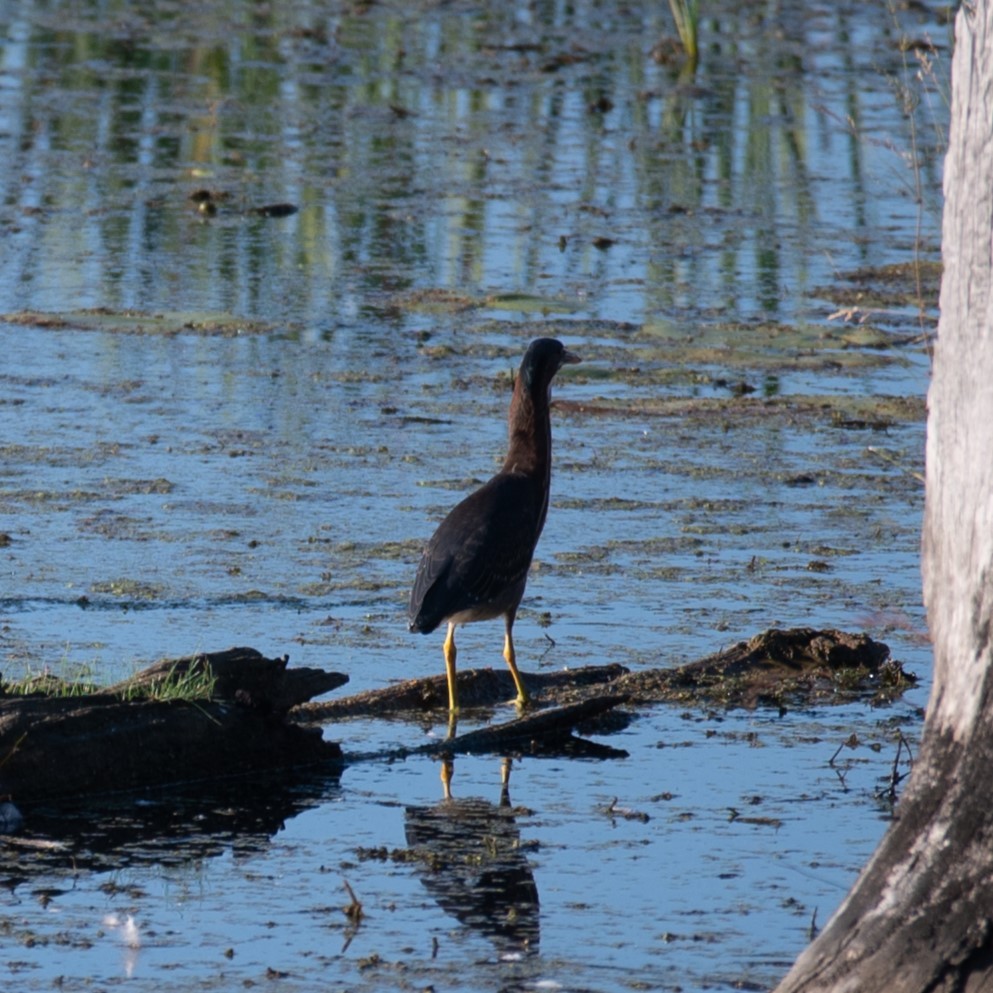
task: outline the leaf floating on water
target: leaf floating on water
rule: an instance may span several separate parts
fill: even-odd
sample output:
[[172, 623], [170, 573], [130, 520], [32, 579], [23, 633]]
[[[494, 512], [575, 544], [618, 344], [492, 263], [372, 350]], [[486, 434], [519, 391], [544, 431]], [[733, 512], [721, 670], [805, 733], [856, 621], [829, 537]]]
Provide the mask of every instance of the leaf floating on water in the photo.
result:
[[[205, 188], [201, 188], [192, 192], [188, 199], [195, 204], [199, 213], [208, 216], [214, 216], [217, 212], [219, 205], [230, 198], [230, 194], [224, 191], [215, 191]], [[294, 204], [286, 202], [278, 202], [249, 208], [246, 213], [267, 218], [280, 218], [290, 216], [298, 212], [300, 208]]]
[[280, 218], [290, 216], [298, 212], [300, 208], [294, 204], [286, 203], [276, 203], [253, 208], [251, 212], [259, 216], [270, 218]]
[[228, 199], [229, 193], [222, 191], [212, 191], [205, 188], [201, 188], [196, 190], [190, 194], [188, 199], [196, 204], [198, 213], [205, 216], [213, 216], [217, 213], [218, 204]]
[[547, 74], [556, 72], [563, 68], [587, 61], [591, 57], [588, 53], [574, 46], [572, 50], [553, 55], [539, 66], [540, 71]]
[[478, 308], [481, 304], [480, 300], [467, 294], [443, 288], [426, 288], [395, 295], [390, 299], [390, 306], [402, 312], [435, 313], [455, 313]]
[[543, 314], [558, 313], [570, 313], [578, 310], [579, 304], [561, 299], [524, 293], [489, 294], [485, 299], [486, 308], [499, 310], [516, 311], [522, 313], [539, 313]]

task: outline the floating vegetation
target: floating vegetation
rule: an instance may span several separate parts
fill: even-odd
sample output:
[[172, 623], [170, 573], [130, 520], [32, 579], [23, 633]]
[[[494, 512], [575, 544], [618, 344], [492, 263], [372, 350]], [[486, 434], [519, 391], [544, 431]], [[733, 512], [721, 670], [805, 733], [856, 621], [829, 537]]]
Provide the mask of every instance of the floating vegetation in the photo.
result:
[[228, 314], [204, 312], [166, 312], [150, 313], [130, 310], [119, 311], [103, 307], [55, 313], [32, 311], [22, 311], [0, 314], [0, 323], [29, 326], [54, 330], [94, 331], [115, 334], [172, 337], [187, 335], [210, 337], [232, 337], [267, 334], [286, 331], [286, 325], [277, 325], [267, 321], [243, 318]]
[[115, 597], [135, 601], [154, 601], [161, 598], [165, 590], [163, 586], [136, 579], [123, 577], [115, 579], [95, 582], [90, 585], [90, 592], [96, 594], [108, 594]]

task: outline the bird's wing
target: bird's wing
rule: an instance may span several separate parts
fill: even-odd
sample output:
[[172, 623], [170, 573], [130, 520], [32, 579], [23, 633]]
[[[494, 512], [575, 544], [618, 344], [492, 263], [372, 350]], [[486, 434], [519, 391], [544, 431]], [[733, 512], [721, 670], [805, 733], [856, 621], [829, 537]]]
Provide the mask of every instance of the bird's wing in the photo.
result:
[[413, 588], [410, 605], [411, 628], [430, 632], [448, 616], [481, 605], [498, 602], [526, 577], [540, 531], [541, 494], [534, 480], [526, 476], [502, 473], [458, 504], [440, 524], [423, 554]]

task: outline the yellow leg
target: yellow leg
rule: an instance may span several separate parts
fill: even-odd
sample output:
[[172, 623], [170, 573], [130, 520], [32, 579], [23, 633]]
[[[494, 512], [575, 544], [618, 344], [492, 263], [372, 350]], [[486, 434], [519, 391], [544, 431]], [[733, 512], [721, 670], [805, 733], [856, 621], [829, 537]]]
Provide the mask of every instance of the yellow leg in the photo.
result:
[[525, 688], [520, 674], [516, 664], [516, 657], [513, 642], [512, 633], [513, 617], [508, 617], [506, 625], [505, 647], [503, 654], [511, 673], [517, 689], [517, 697], [516, 702], [520, 707], [530, 703], [530, 698]]
[[507, 807], [510, 805], [509, 790], [509, 785], [512, 762], [511, 758], [505, 757], [502, 762], [501, 769], [501, 787], [500, 802], [501, 806]]
[[442, 782], [445, 800], [450, 800], [452, 797], [450, 786], [454, 771], [454, 761], [449, 757], [444, 757], [442, 763], [440, 777]]
[[509, 786], [510, 777], [512, 768], [512, 758], [506, 757], [502, 760], [501, 767], [501, 785], [505, 787]]
[[454, 637], [455, 627], [454, 623], [449, 623], [446, 638], [443, 646], [449, 694], [450, 712], [454, 714], [458, 711], [458, 697], [456, 667], [457, 652]]

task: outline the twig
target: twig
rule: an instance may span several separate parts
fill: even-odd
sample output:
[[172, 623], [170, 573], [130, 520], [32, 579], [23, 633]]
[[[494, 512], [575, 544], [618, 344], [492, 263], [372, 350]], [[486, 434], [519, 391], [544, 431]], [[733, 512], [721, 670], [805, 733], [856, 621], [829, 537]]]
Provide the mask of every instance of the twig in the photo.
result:
[[346, 907], [342, 908], [349, 920], [356, 924], [361, 921], [364, 915], [363, 905], [358, 899], [354, 891], [347, 880], [343, 880], [344, 887], [349, 896], [351, 902]]
[[[889, 785], [885, 790], [879, 790], [876, 795], [878, 799], [886, 798], [892, 806], [897, 802], [897, 788], [913, 769], [913, 756], [910, 746], [900, 729], [898, 731], [898, 745], [891, 771]], [[899, 762], [905, 749], [907, 756], [908, 772], [903, 774], [899, 773]]]
[[903, 472], [911, 476], [923, 484], [925, 484], [925, 478], [924, 474], [906, 467], [893, 455], [881, 449], [874, 446], [867, 446], [866, 451], [880, 459], [894, 466]]
[[854, 732], [840, 744], [829, 761], [829, 765], [833, 767], [836, 759], [841, 752], [845, 747], [854, 748], [858, 746], [859, 742], [857, 734]]

